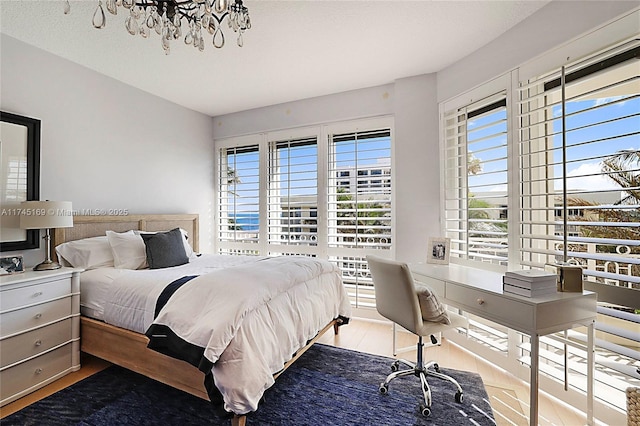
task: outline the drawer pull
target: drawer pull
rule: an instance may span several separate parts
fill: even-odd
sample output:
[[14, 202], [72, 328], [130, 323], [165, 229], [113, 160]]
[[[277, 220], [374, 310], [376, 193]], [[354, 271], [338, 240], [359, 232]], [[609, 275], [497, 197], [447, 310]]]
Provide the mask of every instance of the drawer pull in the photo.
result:
[[40, 340], [36, 340], [38, 341], [35, 341], [34, 345], [37, 347], [41, 346], [42, 345], [42, 341]]
[[479, 299], [478, 297], [477, 302], [479, 305], [483, 305], [485, 303], [484, 299], [480, 298]]
[[43, 295], [43, 292], [41, 291], [37, 291], [39, 292], [34, 293], [33, 297], [38, 297]]
[[41, 315], [43, 314], [40, 313], [36, 314], [34, 318], [37, 319], [39, 319], [43, 316]]
[[42, 368], [38, 368], [35, 370], [35, 374], [38, 375], [42, 373], [43, 371], [43, 369]]

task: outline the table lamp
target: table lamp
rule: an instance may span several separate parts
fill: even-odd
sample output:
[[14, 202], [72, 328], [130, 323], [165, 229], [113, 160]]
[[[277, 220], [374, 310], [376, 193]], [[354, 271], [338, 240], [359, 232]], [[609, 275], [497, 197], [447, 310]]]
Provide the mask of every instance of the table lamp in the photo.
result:
[[51, 240], [50, 229], [57, 228], [73, 227], [72, 203], [64, 201], [48, 201], [26, 201], [21, 203], [20, 227], [24, 229], [45, 229], [45, 234], [43, 238], [46, 243], [46, 259], [32, 269], [36, 271], [54, 270], [61, 268], [60, 264], [51, 260]]

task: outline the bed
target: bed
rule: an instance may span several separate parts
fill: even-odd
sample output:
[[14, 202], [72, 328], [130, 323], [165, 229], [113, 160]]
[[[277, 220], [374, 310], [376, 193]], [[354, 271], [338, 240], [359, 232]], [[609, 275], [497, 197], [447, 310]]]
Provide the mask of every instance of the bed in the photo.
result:
[[[328, 262], [296, 257], [265, 258], [205, 255], [198, 257], [199, 244], [198, 215], [175, 215], [81, 216], [74, 216], [74, 227], [57, 229], [54, 233], [54, 248], [71, 241], [80, 242], [109, 233], [119, 237], [128, 232], [169, 234], [164, 231], [180, 229], [188, 238], [184, 248], [190, 258], [188, 264], [170, 268], [135, 270], [129, 271], [107, 265], [84, 272], [81, 276], [81, 297], [88, 296], [82, 304], [81, 331], [81, 350], [205, 399], [211, 399], [216, 392], [221, 396], [226, 410], [233, 414], [232, 425], [245, 425], [245, 414], [256, 409], [259, 398], [275, 379], [326, 331], [332, 328], [337, 334], [339, 325], [347, 321], [350, 314], [349, 302], [339, 277], [339, 271], [331, 271]], [[216, 309], [203, 310], [206, 322], [211, 328], [223, 330], [221, 334], [202, 334], [202, 321], [190, 323], [191, 319], [180, 315], [179, 301], [186, 306], [196, 305], [208, 297], [195, 291], [183, 292], [180, 286], [195, 288], [220, 285], [233, 281], [234, 297], [225, 302], [216, 297], [211, 299]], [[171, 333], [178, 329], [178, 341], [201, 351], [200, 369], [196, 357], [175, 355]], [[173, 303], [161, 308], [158, 302], [170, 286], [179, 290], [167, 299]], [[91, 292], [110, 295], [103, 306], [88, 299]], [[134, 299], [131, 294], [117, 295], [132, 288], [139, 294], [151, 295], [150, 300]], [[254, 332], [260, 327], [269, 327], [270, 332]], [[232, 303], [236, 303], [239, 310], [229, 310]], [[300, 313], [313, 310], [313, 316]], [[213, 374], [204, 374], [208, 367]]]

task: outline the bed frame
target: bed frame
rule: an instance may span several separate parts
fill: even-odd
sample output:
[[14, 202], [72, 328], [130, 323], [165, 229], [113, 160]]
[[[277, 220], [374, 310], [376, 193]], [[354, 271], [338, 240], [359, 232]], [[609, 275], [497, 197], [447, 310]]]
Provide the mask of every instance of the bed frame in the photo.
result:
[[[202, 372], [186, 362], [172, 358], [147, 348], [148, 338], [144, 335], [114, 326], [86, 317], [81, 317], [81, 351], [108, 361], [204, 399], [209, 400], [204, 384], [204, 376]], [[60, 228], [55, 230], [53, 237], [54, 246], [69, 241], [103, 235], [108, 230], [123, 232], [132, 229], [148, 231], [164, 231], [178, 227], [187, 231], [191, 245], [196, 253], [199, 249], [199, 221], [197, 214], [162, 214], [156, 215], [101, 216], [74, 216], [74, 224], [72, 228]], [[338, 320], [334, 320], [326, 326], [304, 347], [300, 349], [290, 361], [285, 364], [283, 369], [274, 375], [275, 379], [291, 365], [331, 327], [337, 335], [339, 325]], [[234, 426], [242, 426], [246, 424], [246, 417], [242, 415], [234, 415], [230, 423]]]

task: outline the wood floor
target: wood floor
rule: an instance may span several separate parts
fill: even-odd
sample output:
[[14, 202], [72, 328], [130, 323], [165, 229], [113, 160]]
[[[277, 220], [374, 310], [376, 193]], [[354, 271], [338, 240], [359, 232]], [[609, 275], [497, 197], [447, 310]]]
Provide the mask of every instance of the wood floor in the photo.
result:
[[[490, 399], [497, 425], [528, 425], [529, 397], [527, 384], [444, 339], [442, 345], [425, 348], [425, 360], [435, 359], [443, 367], [476, 372], [481, 375]], [[386, 323], [353, 319], [348, 326], [341, 327], [340, 334], [336, 336], [330, 331], [320, 338], [319, 342], [358, 351], [392, 357], [392, 326]], [[72, 384], [109, 366], [107, 362], [83, 353], [81, 370], [70, 374], [55, 382], [0, 409], [0, 418], [7, 416], [30, 404]], [[586, 424], [586, 417], [557, 400], [541, 394], [539, 398], [540, 425], [562, 425], [573, 426]], [[398, 348], [413, 347], [417, 341], [410, 333], [398, 332]], [[398, 357], [415, 360], [415, 348], [399, 353]], [[411, 380], [411, 377], [398, 380]]]

